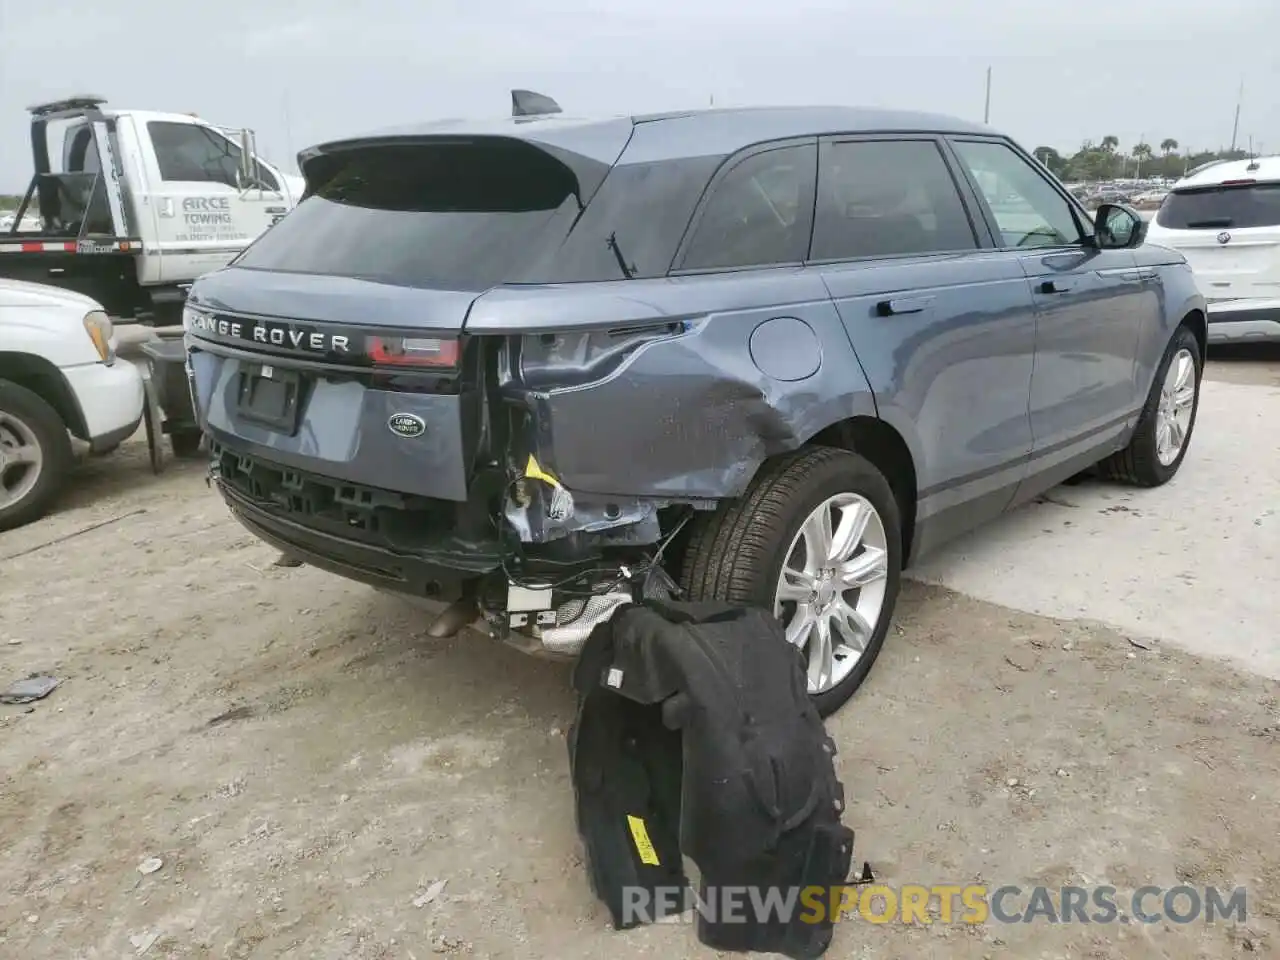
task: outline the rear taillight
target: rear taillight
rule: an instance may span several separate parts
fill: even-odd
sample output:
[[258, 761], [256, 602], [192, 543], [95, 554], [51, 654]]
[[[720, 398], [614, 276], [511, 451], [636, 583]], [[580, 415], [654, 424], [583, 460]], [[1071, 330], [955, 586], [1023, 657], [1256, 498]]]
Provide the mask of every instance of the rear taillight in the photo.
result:
[[1252, 185], [1258, 182], [1254, 179], [1248, 178], [1246, 179], [1237, 179], [1225, 180], [1221, 182], [1220, 186], [1233, 186]]
[[458, 364], [461, 346], [456, 338], [435, 338], [372, 336], [367, 339], [366, 353], [375, 365], [417, 368], [455, 368]]

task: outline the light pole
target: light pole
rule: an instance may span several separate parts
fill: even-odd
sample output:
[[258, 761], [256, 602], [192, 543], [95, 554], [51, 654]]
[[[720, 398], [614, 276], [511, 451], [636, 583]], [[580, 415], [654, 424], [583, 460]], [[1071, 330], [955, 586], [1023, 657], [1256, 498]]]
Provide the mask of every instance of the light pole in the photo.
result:
[[1238, 130], [1244, 86], [1244, 80], [1242, 76], [1238, 94], [1233, 124], [1233, 130], [1231, 142], [1231, 152], [1235, 152], [1237, 145]]

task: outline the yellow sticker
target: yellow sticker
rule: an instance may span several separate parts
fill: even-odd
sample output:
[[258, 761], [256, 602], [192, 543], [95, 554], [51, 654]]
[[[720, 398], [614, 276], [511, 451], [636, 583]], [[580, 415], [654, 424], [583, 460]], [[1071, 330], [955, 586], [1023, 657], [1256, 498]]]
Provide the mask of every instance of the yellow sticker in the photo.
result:
[[560, 482], [551, 474], [545, 471], [541, 468], [531, 453], [525, 471], [525, 476], [532, 479], [542, 480], [554, 488], [561, 488]]
[[628, 815], [627, 820], [638, 852], [643, 863], [655, 866], [659, 865], [659, 858], [650, 838], [644, 820], [632, 815]]
[[547, 510], [548, 517], [553, 520], [565, 521], [575, 513], [575, 507], [573, 497], [554, 475], [540, 467], [531, 453], [525, 471], [525, 477], [541, 481], [549, 485], [552, 489], [551, 500]]

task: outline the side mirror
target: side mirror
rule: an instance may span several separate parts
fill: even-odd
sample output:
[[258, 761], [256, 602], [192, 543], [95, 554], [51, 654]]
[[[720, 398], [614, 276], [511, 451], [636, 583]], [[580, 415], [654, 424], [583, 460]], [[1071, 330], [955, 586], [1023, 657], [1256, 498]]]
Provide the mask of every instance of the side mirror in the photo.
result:
[[255, 154], [253, 133], [247, 129], [240, 131], [240, 160], [238, 174], [240, 189], [247, 189], [255, 180], [254, 160]]
[[1095, 244], [1100, 249], [1115, 249], [1136, 248], [1145, 241], [1148, 227], [1147, 221], [1135, 210], [1124, 203], [1102, 203], [1095, 212], [1094, 227]]

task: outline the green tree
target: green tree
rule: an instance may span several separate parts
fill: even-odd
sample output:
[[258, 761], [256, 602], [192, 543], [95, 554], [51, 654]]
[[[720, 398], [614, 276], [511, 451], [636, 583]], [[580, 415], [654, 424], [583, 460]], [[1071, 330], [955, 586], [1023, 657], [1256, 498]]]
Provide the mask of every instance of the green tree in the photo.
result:
[[1086, 181], [1097, 181], [1111, 179], [1118, 175], [1123, 160], [1111, 150], [1087, 144], [1067, 161], [1066, 179]]
[[1101, 144], [1101, 148], [1104, 152], [1111, 153], [1115, 153], [1119, 146], [1119, 138], [1113, 135], [1107, 135], [1102, 138]]
[[1033, 151], [1033, 155], [1051, 172], [1058, 176], [1063, 176], [1068, 166], [1067, 162], [1055, 148], [1047, 146], [1039, 146]]
[[1179, 142], [1175, 139], [1171, 138], [1166, 138], [1161, 142], [1160, 147], [1161, 153], [1167, 158], [1174, 152], [1178, 150], [1179, 146]]

